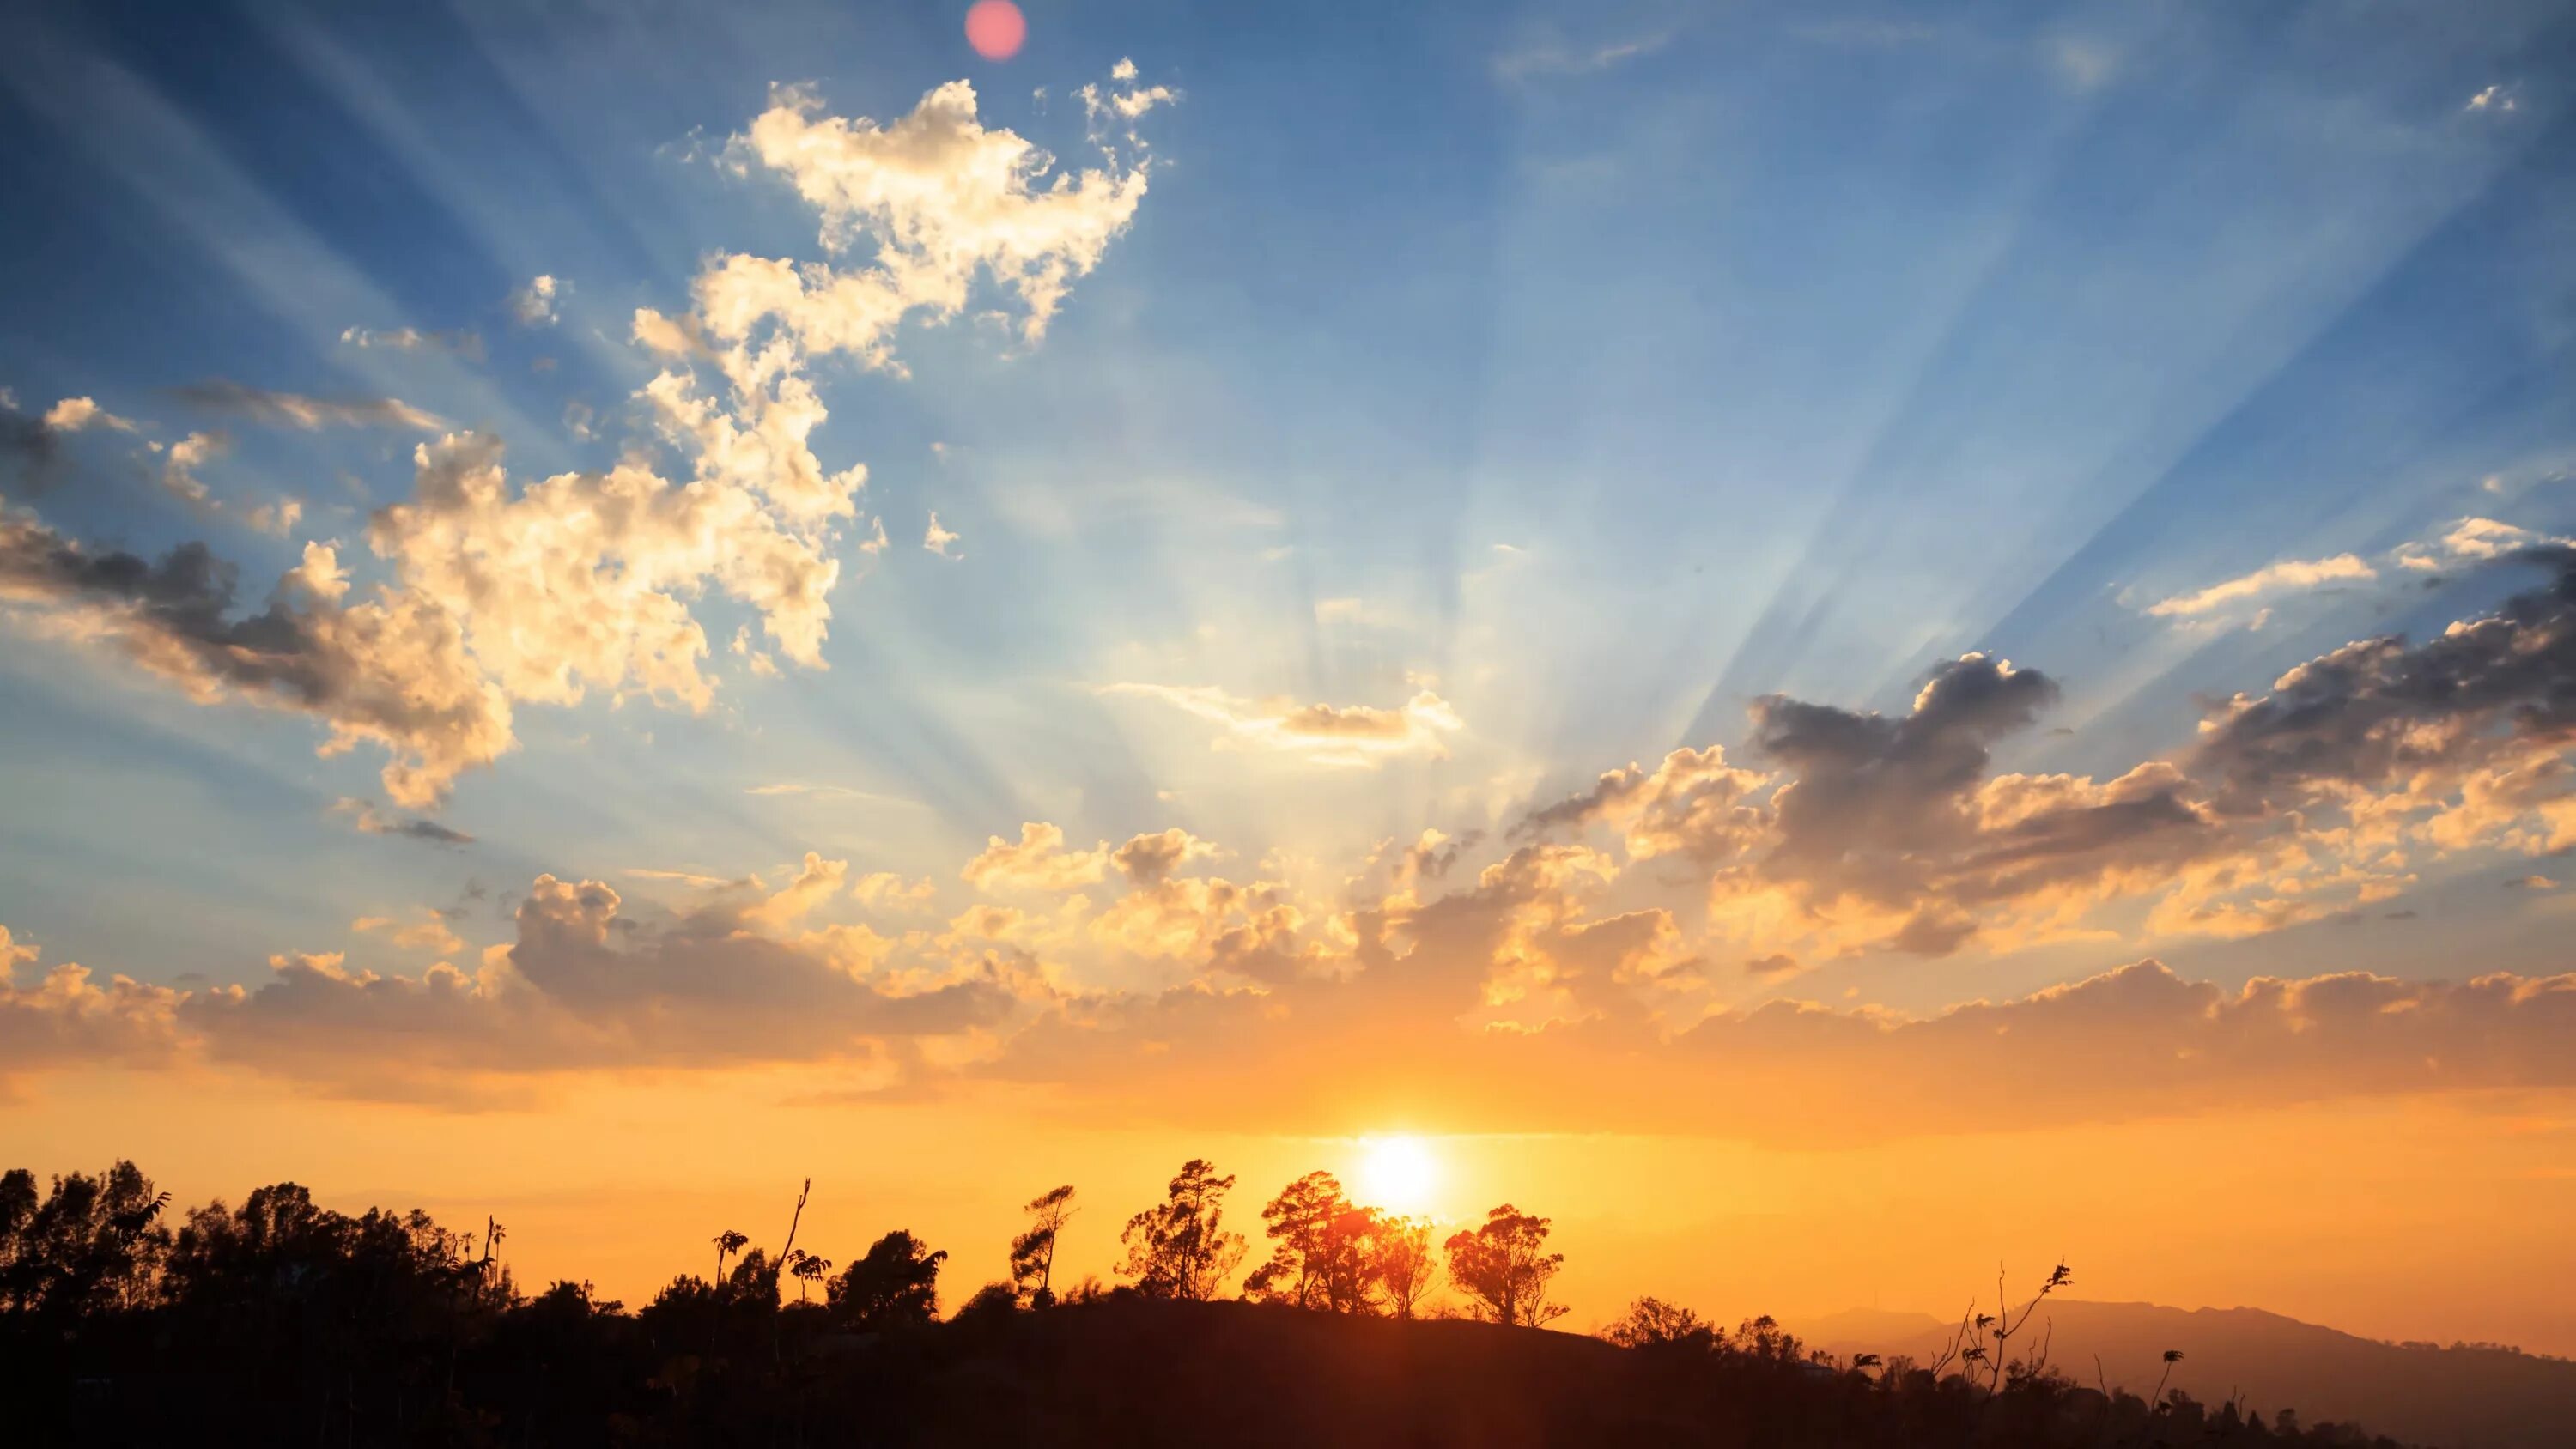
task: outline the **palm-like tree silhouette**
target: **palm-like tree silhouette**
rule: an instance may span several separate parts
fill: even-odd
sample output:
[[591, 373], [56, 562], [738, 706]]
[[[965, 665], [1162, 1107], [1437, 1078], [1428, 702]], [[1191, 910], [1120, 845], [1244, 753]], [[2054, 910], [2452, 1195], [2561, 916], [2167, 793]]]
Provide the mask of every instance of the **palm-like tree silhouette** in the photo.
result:
[[711, 1240], [718, 1250], [718, 1255], [714, 1281], [720, 1285], [724, 1280], [724, 1263], [726, 1258], [746, 1246], [749, 1241], [746, 1234], [730, 1229], [719, 1233]]
[[810, 1286], [824, 1278], [833, 1266], [833, 1261], [802, 1250], [790, 1250], [786, 1260], [787, 1272], [799, 1282], [799, 1303], [806, 1302]]
[[2161, 1354], [2165, 1370], [2160, 1377], [2156, 1391], [2151, 1401], [2152, 1411], [2161, 1412], [2166, 1406], [2164, 1400], [2165, 1387], [2170, 1378], [2174, 1366], [2186, 1356], [2179, 1350], [2168, 1349]]

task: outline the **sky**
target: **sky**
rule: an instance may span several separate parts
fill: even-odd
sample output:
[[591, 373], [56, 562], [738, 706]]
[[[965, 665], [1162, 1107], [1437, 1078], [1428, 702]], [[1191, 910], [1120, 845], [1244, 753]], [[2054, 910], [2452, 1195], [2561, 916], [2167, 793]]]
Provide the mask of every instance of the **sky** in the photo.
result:
[[817, 1183], [809, 1229], [850, 1242], [902, 1225], [953, 1251], [952, 1299], [999, 1272], [1020, 1201], [1067, 1179], [1084, 1193], [1067, 1263], [1106, 1273], [1118, 1225], [1189, 1155], [1237, 1173], [1239, 1218], [1310, 1166], [1365, 1176], [1378, 1142], [1418, 1139], [1435, 1179], [1414, 1210], [1463, 1221], [1504, 1200], [1553, 1218], [1578, 1327], [1649, 1291], [1734, 1317], [1867, 1306], [1948, 1311], [2006, 1261], [2036, 1278], [2063, 1255], [2086, 1297], [2269, 1308], [2364, 1333], [2575, 1351], [2576, 1007], [2576, 11], [2543, 3], [1398, 6], [1026, 3], [1026, 43], [998, 59], [968, 44], [963, 4], [452, 2], [417, 6], [10, 4], [0, 71], [0, 775], [0, 1159], [58, 1173], [132, 1156], [188, 1201], [292, 1177], [329, 1201], [502, 1217], [521, 1281], [587, 1277], [632, 1300]]

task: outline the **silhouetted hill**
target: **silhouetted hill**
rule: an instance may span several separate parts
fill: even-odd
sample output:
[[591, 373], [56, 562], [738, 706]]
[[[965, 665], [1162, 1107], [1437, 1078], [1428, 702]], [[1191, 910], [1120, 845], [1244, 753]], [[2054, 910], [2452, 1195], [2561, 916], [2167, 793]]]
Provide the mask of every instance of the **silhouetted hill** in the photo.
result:
[[[684, 1271], [635, 1309], [567, 1280], [525, 1295], [494, 1251], [508, 1236], [497, 1220], [460, 1234], [419, 1211], [336, 1212], [295, 1183], [273, 1183], [163, 1223], [170, 1201], [130, 1161], [37, 1188], [31, 1171], [0, 1171], [0, 1444], [491, 1446], [875, 1445], [1250, 1446], [1416, 1449], [1616, 1445], [1730, 1449], [2400, 1449], [2348, 1421], [2378, 1411], [2461, 1449], [2540, 1444], [2570, 1419], [2569, 1366], [2500, 1353], [2409, 1353], [2258, 1313], [2201, 1314], [2054, 1300], [2071, 1275], [2061, 1264], [2031, 1302], [2050, 1309], [2057, 1356], [2033, 1355], [2043, 1336], [1993, 1327], [1984, 1346], [1950, 1357], [1823, 1353], [1762, 1316], [1725, 1329], [1681, 1305], [1641, 1297], [1595, 1339], [1543, 1329], [1565, 1311], [1544, 1292], [1563, 1257], [1547, 1249], [1548, 1220], [1503, 1204], [1441, 1245], [1454, 1303], [1427, 1319], [1429, 1229], [1349, 1202], [1329, 1173], [1302, 1175], [1262, 1212], [1272, 1257], [1236, 1280], [1245, 1239], [1221, 1228], [1228, 1176], [1193, 1158], [1120, 1236], [1129, 1253], [1118, 1288], [1055, 1279], [1052, 1247], [1074, 1189], [1041, 1193], [1007, 1252], [1011, 1279], [983, 1284], [943, 1318], [938, 1281], [949, 1255], [896, 1228], [839, 1264], [796, 1245], [811, 1184], [798, 1194], [776, 1254], [730, 1228], [707, 1239], [713, 1276]], [[2098, 1391], [2065, 1374], [2097, 1350], [2126, 1371], [2180, 1347], [2212, 1385], [2259, 1388], [2269, 1419], [2211, 1393]], [[1907, 1336], [1921, 1321], [1874, 1314], [1841, 1324]]]
[[2114, 1403], [2082, 1387], [1988, 1397], [1953, 1378], [1937, 1385], [1921, 1374], [1893, 1389], [1859, 1372], [1692, 1343], [1623, 1348], [1582, 1335], [1455, 1320], [1402, 1321], [1239, 1302], [1188, 1303], [1123, 1295], [1041, 1311], [1003, 1309], [878, 1333], [839, 1330], [821, 1309], [724, 1310], [692, 1326], [594, 1310], [559, 1292], [513, 1310], [461, 1345], [427, 1332], [337, 1358], [329, 1345], [232, 1357], [182, 1331], [112, 1332], [72, 1357], [25, 1341], [0, 1376], [28, 1442], [641, 1445], [858, 1443], [875, 1445], [1246, 1446], [1250, 1449], [1490, 1449], [1614, 1445], [1765, 1449], [1886, 1449], [1923, 1444], [2054, 1449], [2390, 1443], [2347, 1430], [2284, 1438], [2191, 1409], [2150, 1418], [2132, 1397]]
[[[2150, 1304], [2051, 1299], [2043, 1315], [2054, 1327], [2052, 1360], [2081, 1383], [2094, 1384], [2096, 1355], [2110, 1384], [2144, 1394], [2153, 1388], [2166, 1350], [2182, 1351], [2170, 1383], [2211, 1404], [2236, 1396], [2265, 1411], [2293, 1404], [2304, 1419], [2355, 1421], [2397, 1438], [2461, 1449], [2559, 1449], [2576, 1441], [2576, 1362], [2530, 1356], [2492, 1347], [2394, 1346], [2252, 1308], [2186, 1310]], [[1839, 1354], [1867, 1351], [1929, 1362], [1956, 1328], [1925, 1315], [1857, 1310], [1793, 1324], [1813, 1343]]]

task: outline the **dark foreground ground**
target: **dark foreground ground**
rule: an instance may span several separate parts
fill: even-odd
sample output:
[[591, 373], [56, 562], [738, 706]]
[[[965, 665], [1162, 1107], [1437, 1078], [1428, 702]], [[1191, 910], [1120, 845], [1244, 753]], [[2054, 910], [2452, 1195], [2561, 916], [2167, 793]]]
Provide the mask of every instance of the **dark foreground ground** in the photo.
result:
[[863, 1334], [836, 1328], [820, 1309], [710, 1310], [692, 1320], [601, 1312], [564, 1292], [523, 1304], [461, 1341], [352, 1324], [309, 1336], [293, 1321], [188, 1322], [159, 1313], [88, 1325], [74, 1341], [18, 1339], [0, 1370], [0, 1442], [27, 1444], [907, 1445], [1430, 1446], [1650, 1445], [1860, 1449], [1875, 1447], [2387, 1444], [2339, 1426], [2274, 1427], [2230, 1407], [2111, 1398], [2046, 1375], [1996, 1395], [1920, 1372], [1881, 1376], [1696, 1341], [1627, 1349], [1577, 1335], [1456, 1321], [1400, 1322], [1237, 1303], [1192, 1304], [1121, 1297], [1036, 1312], [1005, 1310]]

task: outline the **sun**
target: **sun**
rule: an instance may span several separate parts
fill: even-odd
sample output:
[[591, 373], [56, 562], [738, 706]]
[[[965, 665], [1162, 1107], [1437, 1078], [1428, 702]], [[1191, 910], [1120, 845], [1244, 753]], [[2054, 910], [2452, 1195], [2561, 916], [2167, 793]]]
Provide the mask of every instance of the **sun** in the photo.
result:
[[1438, 1185], [1439, 1172], [1436, 1158], [1422, 1139], [1408, 1134], [1362, 1138], [1360, 1163], [1354, 1178], [1359, 1202], [1410, 1216], [1429, 1211]]

